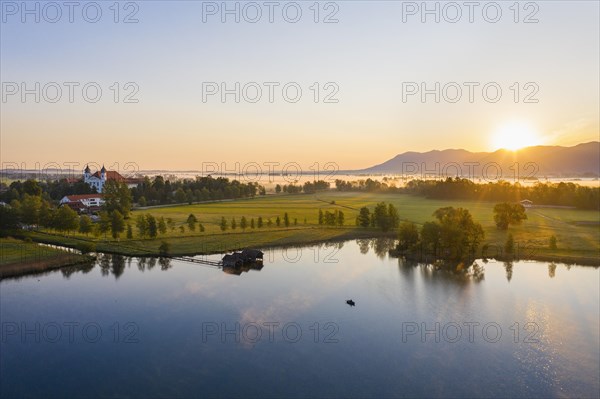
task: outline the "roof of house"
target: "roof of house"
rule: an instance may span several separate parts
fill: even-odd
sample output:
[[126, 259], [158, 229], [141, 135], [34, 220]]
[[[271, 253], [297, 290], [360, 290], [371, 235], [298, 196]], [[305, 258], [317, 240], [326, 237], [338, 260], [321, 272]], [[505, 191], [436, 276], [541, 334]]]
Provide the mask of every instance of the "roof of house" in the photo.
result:
[[104, 196], [101, 194], [86, 194], [82, 195], [70, 195], [65, 197], [71, 202], [74, 202], [83, 200], [88, 199], [102, 198]]
[[[106, 180], [113, 180], [121, 182], [122, 181], [126, 181], [126, 179], [116, 171], [106, 171]], [[91, 175], [94, 177], [101, 178], [101, 172], [98, 172], [98, 171]]]

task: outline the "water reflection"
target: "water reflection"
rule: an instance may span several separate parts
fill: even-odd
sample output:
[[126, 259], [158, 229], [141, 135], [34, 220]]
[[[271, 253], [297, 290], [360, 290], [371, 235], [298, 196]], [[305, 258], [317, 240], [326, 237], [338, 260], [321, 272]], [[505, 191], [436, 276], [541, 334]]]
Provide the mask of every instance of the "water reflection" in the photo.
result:
[[506, 271], [506, 278], [508, 282], [510, 282], [512, 278], [513, 272], [513, 262], [504, 262], [504, 267]]
[[556, 269], [557, 268], [556, 264], [552, 262], [548, 266], [548, 274], [550, 278], [554, 278], [555, 277]]
[[385, 237], [378, 237], [380, 238], [366, 239], [357, 239], [356, 242], [359, 248], [360, 253], [364, 255], [368, 254], [370, 249], [373, 249], [374, 253], [381, 259], [385, 258], [388, 254], [391, 249], [395, 248], [396, 243], [393, 238]]
[[[158, 265], [162, 271], [173, 269], [173, 259], [166, 257], [127, 257], [120, 255], [99, 253], [95, 262], [64, 267], [59, 269], [34, 274], [42, 275], [60, 272], [66, 280], [76, 273], [89, 274], [97, 265], [100, 270], [101, 276], [119, 279], [133, 263], [139, 272], [151, 271]], [[469, 266], [461, 264], [449, 266], [440, 262], [428, 264], [413, 260], [397, 258], [398, 268], [402, 275], [410, 275], [413, 269], [419, 269], [424, 277], [428, 279], [442, 279], [458, 282], [474, 281], [479, 282], [485, 279], [485, 269], [484, 265], [488, 263], [488, 259], [479, 259]], [[338, 252], [344, 248], [344, 241], [325, 242], [308, 246], [300, 245], [294, 245], [276, 248], [265, 249], [265, 263], [297, 263], [301, 260], [312, 259], [316, 263], [339, 263]], [[381, 237], [372, 239], [355, 239], [355, 247], [361, 255], [368, 255], [371, 249], [378, 259], [387, 259], [389, 251], [395, 248], [396, 242], [391, 238]], [[264, 266], [261, 262], [234, 267], [210, 266], [210, 268], [221, 269], [225, 274], [230, 275], [240, 276], [251, 271], [262, 271]], [[506, 280], [510, 283], [513, 278], [514, 264], [511, 260], [503, 263]], [[547, 266], [549, 278], [555, 278], [558, 265], [551, 261]], [[568, 271], [573, 265], [566, 264], [560, 265]], [[24, 276], [13, 276], [4, 279], [19, 279]], [[209, 259], [210, 257], [198, 256], [197, 259]]]

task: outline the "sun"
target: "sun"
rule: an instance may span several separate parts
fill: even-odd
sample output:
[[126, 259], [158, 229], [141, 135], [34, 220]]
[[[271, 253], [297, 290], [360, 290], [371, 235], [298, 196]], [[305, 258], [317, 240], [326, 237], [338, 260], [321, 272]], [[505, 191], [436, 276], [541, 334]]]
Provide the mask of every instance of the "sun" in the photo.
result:
[[504, 125], [499, 128], [493, 133], [492, 140], [492, 144], [495, 150], [500, 149], [505, 149], [515, 151], [525, 147], [538, 145], [542, 142], [534, 129], [526, 123], [518, 122], [512, 122]]

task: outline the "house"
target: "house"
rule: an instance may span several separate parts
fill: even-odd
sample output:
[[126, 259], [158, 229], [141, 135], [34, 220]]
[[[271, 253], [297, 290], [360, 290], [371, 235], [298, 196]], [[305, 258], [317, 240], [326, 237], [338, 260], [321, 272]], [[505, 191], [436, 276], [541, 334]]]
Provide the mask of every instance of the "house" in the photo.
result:
[[241, 252], [242, 258], [243, 258], [245, 262], [255, 262], [262, 261], [264, 255], [262, 251], [254, 249], [245, 249]]
[[262, 263], [263, 253], [262, 251], [254, 249], [245, 249], [240, 252], [236, 252], [232, 254], [228, 254], [223, 257], [222, 260], [223, 267], [240, 267], [245, 264], [258, 263]]
[[127, 184], [129, 188], [136, 187], [144, 179], [128, 178], [124, 177], [116, 171], [107, 171], [104, 165], [98, 173], [98, 171], [92, 174], [88, 164], [84, 170], [83, 177], [83, 181], [88, 184], [91, 188], [95, 188], [97, 192], [101, 193], [103, 189], [104, 185], [107, 181], [113, 181], [125, 183]]
[[240, 267], [242, 266], [244, 262], [242, 258], [240, 253], [235, 253], [233, 254], [229, 254], [225, 255], [222, 259], [222, 263], [224, 267]]
[[525, 199], [518, 202], [525, 208], [529, 208], [533, 207], [533, 202], [527, 199]]
[[63, 197], [60, 202], [61, 207], [62, 205], [68, 206], [79, 213], [87, 212], [87, 213], [99, 211], [104, 202], [102, 194], [85, 194], [83, 195], [72, 195]]

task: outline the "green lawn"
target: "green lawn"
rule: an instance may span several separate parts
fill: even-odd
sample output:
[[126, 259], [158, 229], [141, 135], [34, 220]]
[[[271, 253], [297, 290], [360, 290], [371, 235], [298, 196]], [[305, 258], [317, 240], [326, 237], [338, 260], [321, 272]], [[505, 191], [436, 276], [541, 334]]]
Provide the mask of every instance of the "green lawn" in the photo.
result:
[[[394, 204], [399, 210], [400, 217], [420, 224], [433, 219], [432, 213], [438, 208], [448, 206], [469, 208], [475, 220], [483, 225], [486, 235], [485, 243], [502, 247], [507, 238], [507, 232], [497, 230], [493, 220], [493, 202], [432, 200], [404, 194], [350, 193], [328, 191], [313, 195], [275, 195], [235, 201], [173, 206], [134, 211], [128, 221], [134, 228], [134, 240], [127, 240], [122, 237], [118, 244], [121, 249], [112, 248], [115, 243], [102, 237], [98, 242], [98, 250], [110, 250], [132, 254], [156, 253], [161, 241], [165, 240], [171, 244], [172, 253], [181, 254], [220, 252], [243, 247], [294, 244], [363, 236], [375, 236], [379, 233], [371, 229], [358, 229], [353, 225], [360, 207], [367, 206], [372, 209], [376, 203], [383, 201]], [[510, 227], [517, 245], [541, 255], [566, 255], [597, 259], [600, 251], [600, 225], [577, 225], [578, 222], [599, 222], [600, 212], [553, 208], [534, 208], [527, 210], [528, 218], [521, 226]], [[141, 239], [136, 236], [135, 217], [148, 212], [156, 217], [171, 218], [178, 227], [155, 240]], [[318, 225], [318, 209], [329, 210], [343, 210], [347, 224], [342, 228], [324, 228]], [[239, 226], [242, 215], [248, 219], [262, 217], [266, 226], [262, 229], [246, 229], [245, 233]], [[190, 213], [194, 214], [207, 230], [203, 233], [188, 231], [186, 220]], [[219, 226], [222, 215], [230, 222], [234, 216], [239, 227], [235, 230], [228, 229], [224, 235]], [[558, 250], [550, 251], [547, 246], [551, 235], [557, 236]], [[283, 227], [283, 216], [287, 211], [292, 224], [287, 228]], [[281, 227], [274, 226], [277, 215], [282, 219]], [[266, 227], [268, 217], [273, 221], [273, 227]], [[52, 242], [65, 242], [65, 238], [59, 237]], [[185, 232], [181, 233], [178, 226], [185, 226]], [[78, 238], [91, 239], [83, 236], [74, 236]], [[294, 225], [295, 218], [299, 224]]]

